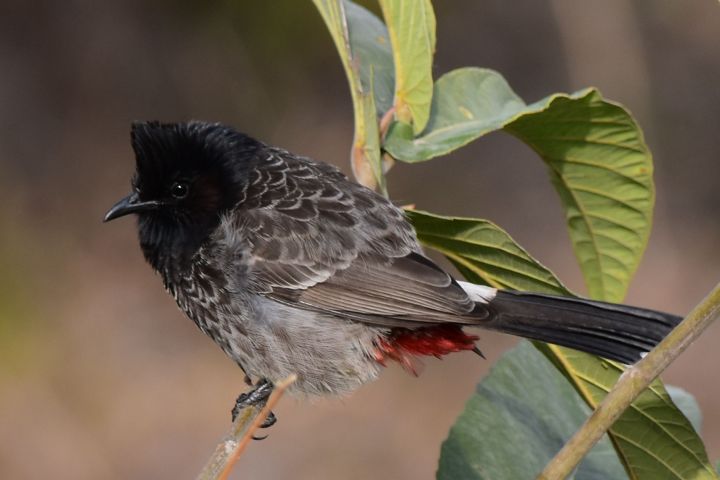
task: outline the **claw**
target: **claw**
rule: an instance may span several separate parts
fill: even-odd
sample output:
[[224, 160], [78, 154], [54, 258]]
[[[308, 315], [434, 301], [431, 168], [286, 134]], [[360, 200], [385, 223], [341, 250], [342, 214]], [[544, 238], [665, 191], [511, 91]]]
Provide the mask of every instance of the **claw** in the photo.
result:
[[272, 426], [277, 422], [277, 418], [273, 412], [271, 411], [268, 415], [266, 419], [264, 421], [260, 426], [260, 428], [268, 428]]
[[[260, 427], [264, 429], [273, 426], [277, 422], [277, 418], [275, 414], [271, 411]], [[252, 436], [253, 440], [260, 441], [266, 439], [270, 435], [265, 435], [261, 436]]]
[[235, 421], [241, 410], [247, 407], [263, 404], [266, 402], [274, 387], [272, 383], [265, 379], [261, 379], [253, 390], [243, 393], [239, 395], [231, 412], [233, 422]]

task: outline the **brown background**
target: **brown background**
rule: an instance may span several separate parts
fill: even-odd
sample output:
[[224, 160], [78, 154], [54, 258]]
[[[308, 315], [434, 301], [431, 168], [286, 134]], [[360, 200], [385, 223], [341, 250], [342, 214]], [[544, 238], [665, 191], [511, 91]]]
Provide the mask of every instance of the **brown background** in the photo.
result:
[[[350, 103], [345, 80], [328, 34], [309, 1], [231, 2], [1, 0], [0, 7], [0, 477], [10, 479], [193, 478], [228, 425], [229, 408], [243, 386], [241, 372], [180, 313], [141, 258], [131, 221], [101, 225], [102, 213], [127, 190], [133, 162], [127, 131], [131, 119], [204, 119], [228, 122], [262, 139], [346, 168], [352, 132]], [[522, 97], [531, 102], [555, 91], [572, 91], [592, 84], [630, 108], [643, 126], [656, 159], [657, 201], [654, 231], [646, 256], [628, 296], [629, 303], [685, 314], [720, 278], [718, 211], [720, 6], [711, 0], [574, 2], [566, 0], [504, 2], [449, 0], [437, 3], [438, 37], [435, 76], [462, 65], [479, 65], [500, 70]], [[253, 445], [240, 462], [234, 478], [433, 478], [441, 440], [479, 379], [515, 339], [484, 333], [481, 345], [490, 360], [482, 362], [470, 354], [429, 362], [419, 381], [393, 367], [378, 381], [345, 400], [321, 400], [310, 404], [286, 399], [277, 411], [280, 420], [267, 441]], [[400, 165], [391, 172], [388, 185], [395, 200], [442, 213], [484, 217], [499, 223], [574, 289], [585, 291], [564, 228], [561, 210], [539, 160], [526, 147], [505, 134], [494, 134], [448, 157], [417, 166]], [[694, 392], [704, 412], [704, 436], [712, 459], [720, 458], [720, 388], [717, 381], [719, 326], [713, 327], [670, 368], [665, 379]]]

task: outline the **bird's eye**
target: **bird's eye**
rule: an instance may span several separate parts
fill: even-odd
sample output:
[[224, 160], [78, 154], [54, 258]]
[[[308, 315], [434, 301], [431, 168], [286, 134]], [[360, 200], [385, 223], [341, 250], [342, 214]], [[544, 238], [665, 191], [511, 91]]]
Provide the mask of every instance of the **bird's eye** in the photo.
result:
[[189, 191], [189, 187], [187, 183], [183, 182], [174, 182], [170, 189], [170, 192], [173, 197], [177, 199], [183, 199], [188, 195]]

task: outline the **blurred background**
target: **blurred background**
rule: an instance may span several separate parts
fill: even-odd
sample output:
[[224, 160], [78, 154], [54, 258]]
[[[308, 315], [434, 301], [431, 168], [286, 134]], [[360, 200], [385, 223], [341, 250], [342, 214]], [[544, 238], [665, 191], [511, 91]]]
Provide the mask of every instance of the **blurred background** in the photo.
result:
[[[347, 171], [352, 129], [351, 105], [345, 78], [329, 36], [310, 1], [177, 1], [1, 0], [0, 11], [0, 479], [114, 479], [194, 478], [229, 425], [229, 410], [243, 385], [241, 372], [179, 312], [141, 256], [131, 220], [104, 225], [100, 221], [107, 208], [127, 192], [134, 161], [129, 143], [129, 123], [136, 119], [182, 120], [201, 119], [225, 122], [273, 144], [335, 164]], [[576, 2], [564, 0], [504, 2], [499, 0], [449, 0], [436, 3], [438, 27], [436, 76], [459, 66], [476, 65], [498, 69], [526, 101], [591, 85], [631, 109], [643, 127], [656, 161], [657, 202], [654, 233], [628, 298], [629, 303], [684, 314], [720, 280], [720, 189], [718, 183], [720, 168], [720, 6], [713, 0]], [[233, 478], [433, 479], [441, 442], [480, 378], [515, 339], [483, 332], [481, 346], [489, 361], [466, 354], [428, 363], [420, 380], [395, 367], [348, 399], [305, 403], [285, 398], [276, 412], [280, 420], [266, 441], [251, 445], [237, 467]], [[561, 209], [538, 158], [517, 140], [501, 133], [491, 135], [450, 156], [416, 166], [398, 165], [388, 177], [393, 199], [439, 213], [484, 217], [501, 225], [576, 291], [585, 292], [567, 237]], [[694, 393], [704, 412], [704, 438], [712, 460], [720, 458], [720, 388], [716, 373], [720, 325], [713, 327], [666, 372], [665, 379]]]

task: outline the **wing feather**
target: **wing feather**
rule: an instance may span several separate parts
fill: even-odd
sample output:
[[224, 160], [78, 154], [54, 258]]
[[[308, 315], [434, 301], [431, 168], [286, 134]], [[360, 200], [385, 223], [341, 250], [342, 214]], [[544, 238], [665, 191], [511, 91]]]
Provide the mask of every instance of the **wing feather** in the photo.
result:
[[249, 288], [258, 294], [305, 309], [329, 313], [375, 325], [413, 327], [448, 321], [456, 323], [477, 322], [477, 317], [471, 320], [468, 314], [477, 307], [452, 277], [422, 255], [413, 230], [401, 210], [386, 199], [350, 181], [334, 168], [272, 149], [267, 161], [258, 166], [262, 171], [254, 175], [245, 193], [245, 199], [233, 213], [226, 231], [243, 232], [235, 237], [239, 248], [250, 249], [249, 265], [242, 273], [248, 276]]

